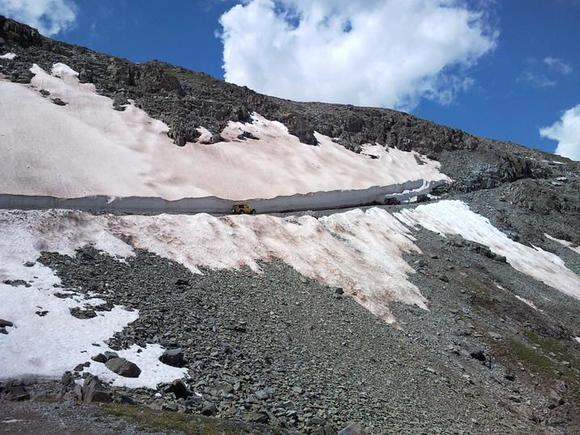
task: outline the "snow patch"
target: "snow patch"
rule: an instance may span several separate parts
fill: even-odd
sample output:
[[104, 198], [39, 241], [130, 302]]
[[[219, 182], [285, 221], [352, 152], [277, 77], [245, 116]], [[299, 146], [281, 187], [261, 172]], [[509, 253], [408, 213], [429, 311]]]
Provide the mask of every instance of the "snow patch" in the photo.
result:
[[568, 241], [555, 238], [545, 233], [544, 232], [544, 236], [548, 239], [558, 243], [565, 247], [569, 248], [570, 249], [578, 254], [580, 254], [580, 246], [576, 246], [574, 247], [572, 243]]
[[[130, 104], [121, 112], [112, 109], [112, 99], [96, 94], [93, 84], [79, 84], [77, 72], [63, 64], [54, 64], [50, 75], [36, 65], [30, 69], [35, 75], [31, 82], [33, 87], [0, 80], [0, 114], [0, 128], [2, 132], [0, 168], [0, 193], [19, 195], [35, 195], [74, 198], [97, 195], [116, 197], [158, 197], [170, 200], [214, 196], [225, 199], [238, 200], [289, 196], [300, 193], [366, 189], [375, 186], [390, 186], [410, 181], [450, 181], [440, 170], [440, 164], [410, 152], [370, 145], [377, 158], [353, 153], [324, 135], [316, 134], [319, 146], [303, 145], [282, 123], [270, 121], [254, 113], [251, 124], [231, 122], [221, 134], [225, 141], [207, 146], [201, 143], [191, 143], [179, 148], [167, 137], [168, 127], [163, 122], [150, 118], [145, 112]], [[67, 106], [57, 106], [41, 96], [34, 88], [49, 90], [52, 96], [66, 102]], [[241, 140], [237, 137], [244, 132], [252, 133], [258, 140]], [[208, 131], [200, 129], [203, 140], [207, 139]], [[416, 158], [420, 158], [425, 164], [419, 164]]]
[[7, 53], [3, 55], [0, 55], [0, 59], [12, 60], [16, 58], [18, 56], [14, 53]]
[[576, 299], [580, 299], [580, 277], [566, 267], [562, 259], [555, 255], [536, 247], [529, 247], [514, 241], [492, 225], [488, 219], [470, 210], [468, 206], [461, 201], [453, 200], [446, 200], [431, 204], [418, 206], [414, 209], [403, 210], [395, 215], [400, 221], [412, 227], [419, 225], [429, 230], [443, 235], [448, 234], [457, 234], [468, 240], [487, 246], [493, 252], [498, 255], [505, 256], [509, 264], [517, 270], [530, 276]]
[[[65, 80], [78, 77], [79, 73], [74, 70], [67, 65], [62, 63], [57, 63], [53, 65], [51, 71], [51, 75], [58, 78]], [[39, 68], [36, 64], [31, 70], [35, 75], [39, 73]], [[70, 83], [74, 84], [74, 80]]]
[[539, 312], [543, 312], [542, 310], [538, 309], [536, 305], [531, 301], [518, 295], [515, 295], [515, 298], [519, 300], [535, 310]]
[[[38, 263], [27, 268], [23, 263], [36, 260], [42, 250], [70, 255], [79, 247], [89, 244], [112, 255], [125, 257], [133, 254], [132, 248], [89, 220], [73, 214], [48, 212], [32, 216], [25, 213], [1, 212], [0, 220], [0, 317], [13, 323], [7, 335], [0, 335], [0, 379], [57, 378], [77, 365], [88, 361], [92, 364], [86, 371], [102, 374], [99, 364], [90, 360], [91, 356], [110, 349], [104, 342], [137, 318], [139, 313], [116, 305], [109, 311], [97, 311], [97, 316], [90, 319], [79, 319], [71, 315], [71, 309], [96, 307], [106, 301], [90, 295], [86, 296], [71, 289], [60, 288], [60, 280], [50, 268]], [[184, 376], [185, 372], [161, 364], [157, 359], [162, 353], [161, 347], [150, 345], [139, 354], [136, 348], [120, 352], [141, 367], [142, 373], [140, 377], [128, 382], [127, 386], [152, 388], [159, 382], [167, 382]], [[4, 280], [24, 280], [31, 287], [3, 284]], [[104, 378], [118, 385], [123, 384], [112, 371]], [[58, 298], [55, 293], [69, 294], [69, 298]], [[96, 342], [100, 347], [91, 345]]]
[[196, 128], [198, 129], [196, 130], [200, 133], [200, 137], [197, 139], [197, 143], [204, 144], [210, 144], [212, 140], [213, 136], [211, 132], [207, 129], [203, 127]]

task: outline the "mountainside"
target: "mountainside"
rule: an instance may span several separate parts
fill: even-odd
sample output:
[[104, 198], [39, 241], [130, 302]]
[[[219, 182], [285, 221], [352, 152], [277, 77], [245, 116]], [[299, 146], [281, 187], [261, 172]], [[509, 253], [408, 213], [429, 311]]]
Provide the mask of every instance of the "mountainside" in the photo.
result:
[[[333, 434], [353, 421], [370, 433], [576, 433], [580, 428], [580, 163], [509, 143], [481, 138], [392, 110], [289, 101], [275, 98], [158, 61], [138, 64], [46, 38], [34, 29], [0, 16], [0, 335], [0, 417], [7, 431], [58, 433], [61, 420], [72, 430], [213, 433], [214, 425], [225, 433], [300, 433]], [[233, 216], [231, 207], [241, 202], [258, 216]], [[50, 410], [45, 403], [55, 398], [65, 400], [59, 409]]]

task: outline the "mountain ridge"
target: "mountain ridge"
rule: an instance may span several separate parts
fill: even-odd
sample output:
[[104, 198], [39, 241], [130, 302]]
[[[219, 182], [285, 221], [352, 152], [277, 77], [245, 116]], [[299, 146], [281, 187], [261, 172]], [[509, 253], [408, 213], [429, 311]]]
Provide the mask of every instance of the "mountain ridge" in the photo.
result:
[[205, 74], [157, 61], [136, 64], [124, 59], [97, 53], [89, 49], [49, 39], [30, 27], [0, 16], [0, 38], [4, 39], [3, 50], [18, 51], [16, 59], [2, 65], [3, 71], [12, 81], [28, 83], [33, 75], [29, 71], [31, 62], [36, 62], [47, 71], [54, 62], [65, 63], [78, 71], [81, 82], [93, 82], [100, 94], [111, 97], [119, 110], [130, 99], [154, 118], [164, 121], [170, 128], [169, 135], [177, 145], [183, 146], [199, 137], [198, 127], [210, 129], [214, 141], [220, 140], [219, 135], [229, 121], [249, 122], [252, 113], [256, 112], [271, 120], [281, 122], [304, 143], [313, 145], [317, 143], [314, 131], [331, 137], [352, 151], [359, 152], [364, 143], [375, 143], [404, 150], [415, 150], [441, 162], [444, 171], [457, 181], [451, 189], [455, 191], [470, 191], [497, 186], [502, 183], [531, 178], [545, 178], [562, 173], [552, 161], [578, 168], [578, 163], [563, 158], [508, 142], [478, 137], [455, 128], [442, 126], [406, 113], [384, 108], [373, 108], [315, 102], [297, 102], [259, 94], [247, 88], [228, 83]]

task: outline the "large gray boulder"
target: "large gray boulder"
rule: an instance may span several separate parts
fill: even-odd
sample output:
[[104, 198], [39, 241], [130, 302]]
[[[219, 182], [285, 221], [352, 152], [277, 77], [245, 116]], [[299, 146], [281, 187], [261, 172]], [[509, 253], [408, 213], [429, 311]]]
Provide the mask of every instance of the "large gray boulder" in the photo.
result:
[[135, 364], [129, 361], [124, 358], [113, 358], [109, 360], [105, 364], [108, 369], [121, 376], [131, 378], [137, 378], [141, 373], [141, 369]]

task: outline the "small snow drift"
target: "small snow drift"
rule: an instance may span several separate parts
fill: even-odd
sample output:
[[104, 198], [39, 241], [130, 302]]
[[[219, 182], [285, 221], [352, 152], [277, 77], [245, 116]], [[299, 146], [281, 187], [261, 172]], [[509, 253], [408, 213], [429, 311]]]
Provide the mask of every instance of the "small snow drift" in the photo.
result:
[[16, 58], [18, 56], [14, 53], [7, 53], [3, 55], [0, 55], [0, 59], [8, 60], [12, 60]]
[[[202, 128], [200, 141], [176, 147], [167, 135], [168, 127], [132, 105], [128, 105], [124, 111], [114, 111], [112, 100], [97, 94], [93, 85], [79, 83], [77, 73], [64, 64], [54, 64], [50, 75], [36, 65], [30, 70], [35, 74], [31, 87], [0, 80], [0, 129], [2, 133], [0, 170], [4, 175], [0, 181], [0, 193], [19, 195], [38, 195], [71, 198], [99, 195], [115, 197], [157, 197], [171, 200], [212, 196], [234, 200], [269, 198], [302, 193], [365, 189], [375, 186], [389, 186], [410, 181], [449, 181], [448, 177], [439, 172], [440, 164], [414, 153], [372, 145], [366, 147], [367, 155], [353, 153], [325, 136], [317, 135], [319, 146], [304, 145], [280, 123], [269, 121], [254, 113], [252, 124], [230, 123], [221, 134], [225, 141], [208, 145], [212, 133]], [[41, 95], [40, 90], [50, 93], [52, 100], [62, 101], [66, 105], [57, 105]]]
[[[158, 345], [150, 345], [140, 350], [135, 346], [128, 350], [119, 352], [126, 358], [138, 364], [142, 372], [138, 378], [130, 379], [121, 377], [112, 372], [104, 373], [99, 364], [90, 360], [91, 356], [111, 349], [104, 342], [137, 318], [139, 313], [117, 306], [107, 311], [93, 310], [106, 302], [102, 299], [86, 296], [69, 289], [59, 288], [60, 281], [50, 268], [34, 262], [42, 249], [70, 254], [77, 248], [87, 243], [91, 243], [116, 255], [130, 255], [132, 251], [115, 238], [97, 229], [87, 221], [90, 238], [83, 238], [81, 234], [67, 232], [65, 228], [50, 227], [51, 224], [66, 224], [66, 219], [60, 223], [45, 221], [41, 223], [47, 226], [42, 230], [21, 216], [1, 214], [0, 222], [0, 319], [9, 319], [13, 325], [7, 335], [0, 334], [0, 379], [57, 378], [77, 365], [88, 361], [92, 363], [85, 371], [100, 375], [102, 379], [117, 385], [153, 388], [160, 382], [170, 382], [186, 375], [184, 371], [162, 364], [157, 360], [163, 351]], [[73, 312], [88, 310], [94, 311], [94, 315], [89, 318], [74, 317]]]
[[574, 246], [571, 242], [564, 240], [558, 239], [548, 234], [544, 233], [544, 236], [548, 239], [558, 243], [561, 245], [570, 249], [578, 254], [580, 254], [580, 246]]
[[401, 222], [412, 227], [419, 225], [429, 230], [443, 235], [448, 234], [454, 234], [459, 235], [466, 239], [489, 247], [491, 251], [506, 258], [509, 264], [517, 270], [530, 276], [576, 299], [580, 299], [580, 277], [566, 267], [562, 259], [555, 255], [536, 247], [529, 247], [512, 240], [491, 224], [489, 220], [478, 214], [471, 211], [465, 203], [455, 200], [448, 200], [401, 211], [395, 215]]

